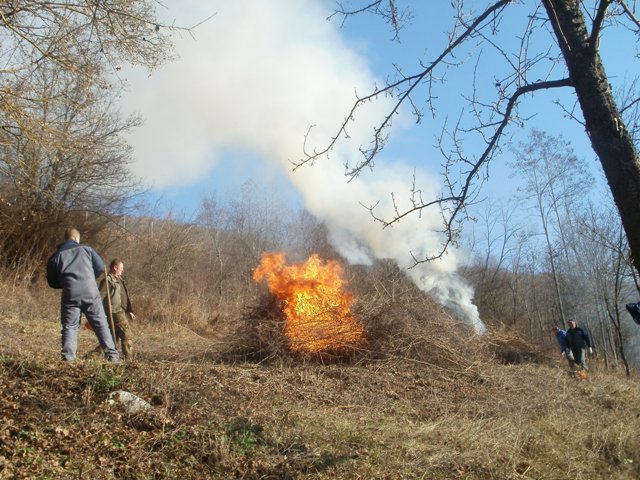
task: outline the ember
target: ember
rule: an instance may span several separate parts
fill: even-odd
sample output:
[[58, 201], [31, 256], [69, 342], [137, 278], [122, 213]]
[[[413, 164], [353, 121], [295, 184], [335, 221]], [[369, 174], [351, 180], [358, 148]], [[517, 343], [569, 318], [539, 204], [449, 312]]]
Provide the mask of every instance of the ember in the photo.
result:
[[288, 339], [291, 350], [298, 353], [316, 353], [339, 350], [360, 345], [365, 341], [364, 328], [351, 314], [352, 295], [343, 290], [344, 282], [340, 265], [334, 261], [324, 261], [315, 253], [302, 264], [285, 265], [285, 253], [280, 253], [263, 254], [260, 264], [253, 273], [253, 279], [257, 282], [266, 279], [269, 290], [282, 302], [282, 307], [285, 317], [285, 334]]

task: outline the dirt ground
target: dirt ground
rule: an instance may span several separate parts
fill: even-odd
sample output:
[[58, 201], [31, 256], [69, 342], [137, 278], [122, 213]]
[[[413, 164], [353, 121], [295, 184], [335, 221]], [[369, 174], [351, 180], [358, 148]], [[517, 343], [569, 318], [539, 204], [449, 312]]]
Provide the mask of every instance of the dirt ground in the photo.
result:
[[[339, 363], [279, 356], [253, 361], [231, 360], [220, 353], [228, 350], [228, 341], [215, 327], [134, 324], [136, 358], [113, 367], [96, 355], [87, 355], [97, 343], [91, 331], [80, 331], [79, 360], [71, 365], [59, 361], [59, 326], [55, 310], [32, 316], [23, 315], [15, 305], [0, 309], [0, 479], [58, 479], [85, 478], [108, 479], [212, 478], [289, 479], [305, 478], [402, 479], [408, 478], [523, 479], [625, 479], [640, 478], [640, 390], [637, 380], [605, 372], [595, 361], [593, 374], [585, 381], [569, 377], [562, 362], [533, 355], [513, 357], [505, 342], [501, 347], [493, 337], [481, 357], [438, 362], [428, 355], [364, 354]], [[124, 403], [107, 401], [112, 393], [121, 391], [132, 393], [150, 406], [143, 412], [130, 412]], [[503, 358], [516, 358], [509, 364]]]

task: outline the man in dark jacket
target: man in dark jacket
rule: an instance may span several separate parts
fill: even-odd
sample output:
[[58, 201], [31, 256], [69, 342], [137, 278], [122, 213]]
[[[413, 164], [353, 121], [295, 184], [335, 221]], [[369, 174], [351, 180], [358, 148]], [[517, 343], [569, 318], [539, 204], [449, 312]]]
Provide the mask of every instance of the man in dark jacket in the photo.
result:
[[567, 341], [570, 349], [573, 354], [575, 363], [580, 367], [587, 371], [589, 371], [586, 360], [586, 350], [588, 347], [589, 354], [593, 354], [593, 347], [592, 340], [588, 332], [583, 329], [578, 327], [575, 320], [569, 320], [569, 328], [567, 331]]
[[77, 339], [81, 313], [84, 313], [94, 332], [107, 359], [112, 362], [119, 362], [119, 355], [109, 328], [96, 282], [96, 278], [104, 272], [104, 263], [100, 257], [91, 247], [79, 244], [80, 235], [77, 229], [70, 227], [65, 232], [65, 242], [58, 246], [57, 250], [49, 259], [47, 266], [47, 280], [50, 287], [62, 290], [61, 300], [62, 348], [61, 353], [63, 361], [72, 361], [76, 359]]
[[[135, 320], [135, 316], [126, 282], [122, 276], [124, 269], [123, 261], [119, 258], [114, 258], [110, 264], [110, 271], [101, 282], [100, 287], [103, 297], [103, 304], [106, 314], [111, 316], [115, 330], [116, 345], [119, 340], [122, 346], [122, 354], [124, 358], [129, 358], [132, 352], [131, 332], [129, 326], [129, 320]], [[108, 290], [109, 298], [106, 297], [107, 293], [105, 284], [108, 284]]]

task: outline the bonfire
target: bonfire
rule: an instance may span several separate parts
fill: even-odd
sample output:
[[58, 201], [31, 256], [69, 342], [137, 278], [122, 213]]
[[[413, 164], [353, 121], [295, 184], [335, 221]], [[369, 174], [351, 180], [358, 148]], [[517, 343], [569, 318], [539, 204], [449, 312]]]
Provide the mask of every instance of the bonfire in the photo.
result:
[[285, 265], [285, 253], [269, 253], [263, 255], [260, 264], [253, 273], [253, 278], [257, 283], [265, 279], [269, 290], [280, 302], [285, 321], [284, 332], [291, 350], [296, 353], [312, 353], [333, 352], [356, 348], [364, 344], [366, 336], [363, 326], [356, 320], [351, 311], [353, 296], [345, 288], [342, 269], [338, 262], [322, 260], [317, 254], [313, 254], [304, 262], [299, 264]]

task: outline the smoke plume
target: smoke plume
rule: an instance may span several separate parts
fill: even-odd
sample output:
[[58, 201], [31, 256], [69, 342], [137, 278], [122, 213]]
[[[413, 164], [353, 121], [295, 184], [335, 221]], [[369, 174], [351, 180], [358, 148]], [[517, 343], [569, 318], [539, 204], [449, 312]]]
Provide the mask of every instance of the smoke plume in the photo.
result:
[[[377, 213], [389, 217], [394, 213], [390, 193], [395, 191], [397, 203], [408, 205], [408, 194], [414, 175], [424, 198], [435, 197], [440, 189], [438, 180], [423, 169], [415, 170], [408, 159], [387, 157], [378, 160], [375, 168], [348, 182], [344, 175], [344, 163], [354, 164], [359, 158], [358, 146], [369, 143], [373, 126], [389, 106], [388, 99], [368, 104], [358, 114], [346, 140], [341, 141], [329, 157], [294, 171], [290, 162], [301, 159], [303, 141], [310, 125], [314, 125], [307, 142], [308, 146], [321, 146], [329, 140], [345, 117], [358, 92], [369, 92], [376, 82], [381, 83], [369, 69], [364, 58], [348, 45], [335, 22], [325, 21], [330, 12], [318, 0], [285, 0], [274, 2], [258, 2], [246, 0], [197, 2], [175, 0], [172, 9], [163, 13], [169, 23], [192, 24], [215, 13], [213, 17], [195, 30], [192, 36], [185, 34], [175, 40], [178, 60], [149, 75], [143, 72], [132, 72], [127, 102], [129, 110], [141, 113], [146, 123], [129, 138], [135, 149], [134, 171], [157, 189], [188, 184], [208, 175], [224, 155], [234, 151], [251, 151], [285, 173], [304, 199], [306, 208], [328, 226], [332, 243], [352, 263], [370, 263], [373, 259], [392, 258], [402, 269], [412, 265], [412, 256], [422, 258], [439, 249], [441, 218], [436, 210], [408, 218], [385, 230], [375, 223], [364, 205], [378, 204]], [[452, 250], [440, 260], [406, 270], [414, 282], [480, 332], [485, 328], [472, 301], [473, 291], [455, 272], [461, 260], [459, 252]], [[404, 128], [401, 114], [393, 128]]]

